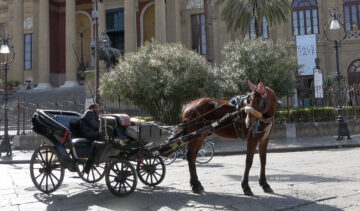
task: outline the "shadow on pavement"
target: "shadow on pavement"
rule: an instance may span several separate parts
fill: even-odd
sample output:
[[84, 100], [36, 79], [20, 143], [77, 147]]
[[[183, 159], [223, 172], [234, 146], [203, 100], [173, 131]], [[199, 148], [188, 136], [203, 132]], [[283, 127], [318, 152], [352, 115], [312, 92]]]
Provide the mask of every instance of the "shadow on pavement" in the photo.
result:
[[174, 210], [178, 210], [182, 208], [193, 209], [198, 209], [202, 210], [207, 209], [252, 210], [283, 210], [296, 209], [311, 204], [313, 210], [341, 210], [330, 206], [319, 204], [315, 201], [301, 199], [290, 196], [275, 194], [268, 194], [260, 196], [248, 197], [241, 194], [235, 194], [216, 192], [206, 192], [200, 195], [194, 194], [191, 192], [167, 187], [145, 188], [139, 188], [133, 193], [126, 197], [117, 197], [111, 194], [107, 189], [105, 185], [86, 185], [83, 190], [79, 190], [69, 196], [63, 194], [53, 195], [49, 195], [37, 193], [33, 195], [38, 201], [47, 205], [47, 210], [65, 210], [69, 209], [84, 210], [88, 210], [91, 206], [94, 210], [103, 208], [115, 210], [157, 210], [161, 208], [166, 208]]

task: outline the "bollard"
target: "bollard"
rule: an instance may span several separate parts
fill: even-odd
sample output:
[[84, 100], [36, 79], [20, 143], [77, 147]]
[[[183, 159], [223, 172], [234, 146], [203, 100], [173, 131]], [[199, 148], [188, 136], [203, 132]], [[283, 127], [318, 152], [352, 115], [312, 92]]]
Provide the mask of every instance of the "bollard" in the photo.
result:
[[20, 135], [20, 101], [18, 98], [17, 113], [17, 135]]

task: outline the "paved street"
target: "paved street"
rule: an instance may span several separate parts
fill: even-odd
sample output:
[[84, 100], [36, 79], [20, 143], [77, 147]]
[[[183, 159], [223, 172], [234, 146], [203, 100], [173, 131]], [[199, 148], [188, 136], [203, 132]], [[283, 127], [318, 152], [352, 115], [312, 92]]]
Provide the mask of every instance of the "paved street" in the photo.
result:
[[359, 166], [360, 154], [360, 148], [350, 148], [319, 151], [315, 151], [280, 153], [269, 153], [268, 158], [267, 178], [275, 193], [271, 194], [265, 194], [257, 183], [259, 171], [259, 161], [256, 155], [250, 177], [250, 185], [255, 195], [251, 197], [244, 196], [242, 192], [240, 182], [244, 168], [245, 160], [245, 155], [223, 156], [214, 157], [210, 164], [199, 166], [198, 173], [206, 192], [201, 195], [192, 194], [189, 184], [189, 176], [186, 161], [179, 160], [167, 167], [167, 173], [164, 181], [157, 188], [149, 188], [139, 183], [136, 191], [128, 197], [120, 198], [113, 195], [107, 190], [104, 179], [95, 185], [88, 184], [80, 180], [77, 175], [67, 171], [62, 187], [52, 195], [45, 195], [36, 190], [30, 178], [28, 164], [8, 165], [4, 164], [0, 165], [1, 184], [0, 189], [0, 210], [7, 210], [138, 210], [233, 210], [360, 210], [360, 170]]

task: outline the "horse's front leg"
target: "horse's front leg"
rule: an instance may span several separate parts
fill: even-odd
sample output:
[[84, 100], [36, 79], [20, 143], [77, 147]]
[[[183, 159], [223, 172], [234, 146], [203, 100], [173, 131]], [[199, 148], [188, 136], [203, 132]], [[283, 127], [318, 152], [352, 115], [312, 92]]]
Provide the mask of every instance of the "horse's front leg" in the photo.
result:
[[259, 185], [263, 188], [264, 192], [269, 193], [273, 193], [273, 191], [270, 186], [267, 182], [265, 174], [266, 161], [267, 153], [267, 148], [269, 140], [269, 138], [268, 138], [263, 141], [259, 143], [259, 153], [261, 168], [260, 172]]
[[202, 145], [203, 141], [203, 139], [198, 139], [200, 140], [190, 142], [188, 146], [187, 158], [188, 162], [189, 169], [190, 175], [190, 184], [192, 187], [192, 191], [195, 193], [200, 193], [205, 190], [204, 189], [198, 178], [196, 170], [196, 166], [195, 162], [196, 160], [197, 154]]
[[246, 165], [243, 178], [241, 183], [243, 191], [245, 195], [250, 196], [254, 195], [248, 183], [248, 179], [250, 170], [252, 166], [254, 154], [256, 150], [257, 142], [257, 141], [250, 138], [249, 138], [247, 142], [247, 152], [246, 161]]

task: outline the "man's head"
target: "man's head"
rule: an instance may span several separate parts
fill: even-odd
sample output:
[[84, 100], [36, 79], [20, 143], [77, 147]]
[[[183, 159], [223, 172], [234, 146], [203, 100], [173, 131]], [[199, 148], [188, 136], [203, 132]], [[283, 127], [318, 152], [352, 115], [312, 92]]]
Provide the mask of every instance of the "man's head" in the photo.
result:
[[99, 109], [98, 104], [91, 104], [88, 109], [94, 111], [98, 113], [99, 111]]

